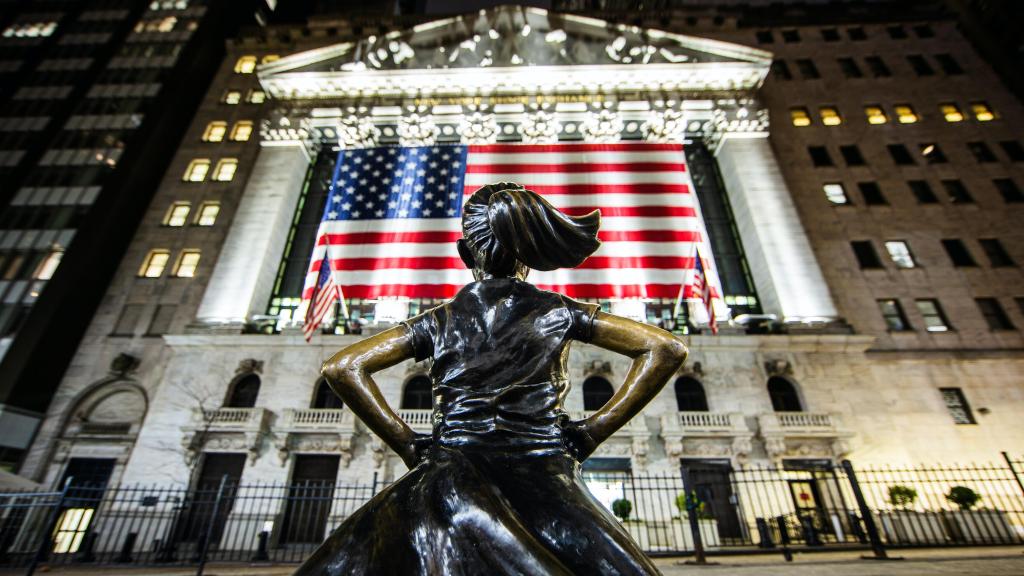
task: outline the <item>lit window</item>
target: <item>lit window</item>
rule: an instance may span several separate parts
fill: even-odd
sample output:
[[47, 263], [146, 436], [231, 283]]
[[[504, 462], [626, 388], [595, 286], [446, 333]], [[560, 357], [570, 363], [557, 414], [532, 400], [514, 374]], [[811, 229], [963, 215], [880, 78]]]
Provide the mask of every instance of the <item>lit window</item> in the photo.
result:
[[971, 104], [971, 109], [977, 121], [985, 122], [993, 120], [995, 118], [994, 113], [987, 103], [983, 102], [975, 102]]
[[47, 37], [53, 34], [57, 26], [57, 22], [29, 22], [14, 24], [8, 27], [2, 32], [2, 36], [6, 38], [12, 37], [21, 38]]
[[195, 159], [190, 162], [183, 177], [183, 180], [191, 182], [200, 182], [204, 181], [210, 168], [210, 160], [206, 159]]
[[849, 203], [849, 201], [842, 184], [840, 183], [829, 183], [823, 185], [823, 190], [828, 200], [834, 204], [843, 205]]
[[247, 74], [254, 72], [257, 62], [257, 58], [252, 55], [247, 55], [239, 58], [236, 62], [234, 69], [234, 73]]
[[185, 250], [181, 252], [174, 270], [174, 276], [179, 277], [194, 277], [200, 258], [200, 252], [197, 250]]
[[902, 241], [885, 241], [885, 247], [896, 267], [907, 269], [916, 267], [916, 263], [912, 255], [906, 242]]
[[161, 276], [170, 256], [169, 252], [165, 250], [151, 250], [147, 255], [139, 271], [139, 276], [150, 278], [156, 278]]
[[805, 108], [792, 108], [791, 113], [792, 125], [800, 127], [809, 126], [811, 123], [811, 119], [808, 110]]
[[912, 106], [905, 104], [894, 105], [894, 108], [898, 121], [903, 124], [910, 124], [915, 123], [920, 119], [912, 107]]
[[177, 227], [184, 226], [187, 221], [187, 218], [190, 211], [190, 204], [186, 202], [177, 202], [172, 204], [167, 213], [164, 220], [164, 225], [168, 226]]
[[241, 100], [241, 92], [237, 90], [229, 90], [224, 93], [222, 100], [222, 102], [226, 104], [233, 105], [239, 104]]
[[280, 56], [275, 54], [269, 54], [263, 56], [261, 60], [261, 64], [268, 64], [276, 61], [280, 59]]
[[55, 272], [62, 258], [63, 254], [63, 250], [54, 250], [40, 263], [32, 277], [38, 280], [50, 280]]
[[842, 119], [837, 109], [833, 107], [823, 107], [819, 109], [821, 118], [823, 124], [827, 126], [834, 126], [842, 124]]
[[213, 226], [219, 213], [220, 207], [218, 203], [212, 202], [205, 202], [200, 206], [195, 224], [201, 226]]
[[945, 332], [950, 330], [949, 324], [945, 317], [937, 300], [933, 299], [922, 299], [916, 301], [917, 308], [924, 320], [927, 331], [932, 332]]
[[231, 140], [236, 141], [248, 141], [253, 130], [253, 122], [245, 120], [246, 121], [239, 121], [234, 124], [231, 134]]
[[217, 164], [213, 174], [213, 180], [223, 182], [232, 180], [237, 168], [237, 159], [231, 158], [226, 158], [219, 161]]
[[952, 103], [940, 104], [940, 110], [945, 120], [952, 123], [964, 121], [964, 117], [957, 105]]
[[248, 94], [247, 102], [254, 104], [260, 104], [265, 102], [266, 97], [265, 93], [261, 90], [250, 90]]
[[865, 106], [865, 113], [869, 124], [878, 125], [888, 123], [888, 118], [884, 110], [881, 106], [873, 105]]
[[223, 121], [214, 121], [207, 124], [202, 137], [202, 140], [206, 142], [219, 142], [223, 141], [227, 128], [227, 123]]

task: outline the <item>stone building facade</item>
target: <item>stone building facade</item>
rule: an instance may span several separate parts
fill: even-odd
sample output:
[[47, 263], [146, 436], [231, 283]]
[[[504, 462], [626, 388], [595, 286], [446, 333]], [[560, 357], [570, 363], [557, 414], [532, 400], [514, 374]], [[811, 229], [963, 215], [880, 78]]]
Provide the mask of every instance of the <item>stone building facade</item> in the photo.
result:
[[[987, 460], [1024, 449], [1021, 335], [1024, 313], [1021, 271], [1020, 186], [1024, 186], [1019, 153], [1023, 109], [957, 33], [954, 23], [940, 17], [861, 22], [842, 19], [752, 27], [733, 13], [680, 13], [625, 27], [533, 9], [504, 8], [431, 23], [399, 22], [375, 29], [339, 20], [310, 21], [309, 27], [236, 40], [188, 131], [54, 401], [21, 472], [50, 485], [93, 462], [108, 481], [186, 484], [226, 472], [243, 482], [281, 482], [323, 476], [344, 480], [399, 477], [405, 467], [362, 424], [318, 387], [318, 368], [334, 351], [364, 336], [338, 329], [304, 342], [295, 295], [283, 292], [292, 247], [302, 245], [302, 209], [333, 146], [401, 142], [399, 126], [433, 121], [440, 141], [458, 141], [471, 105], [483, 105], [509, 140], [518, 141], [546, 97], [563, 132], [605, 109], [621, 118], [620, 138], [678, 139], [707, 154], [716, 168], [696, 186], [723, 191], [741, 274], [724, 284], [733, 319], [715, 336], [698, 323], [673, 325], [692, 349], [688, 363], [646, 410], [598, 451], [591, 464], [605, 471], [670, 472], [693, 460], [732, 467], [758, 462], [799, 466], [845, 458], [867, 463]], [[448, 52], [482, 34], [522, 33], [524, 25], [602, 46], [595, 59], [505, 78], [500, 99], [480, 85], [481, 67], [464, 63], [440, 70], [419, 66], [396, 73], [384, 60], [406, 52], [400, 42], [431, 33]], [[573, 345], [568, 410], [579, 414], [621, 381], [629, 361], [589, 346]], [[393, 407], [417, 430], [428, 430], [430, 412], [416, 391], [426, 367], [407, 362], [375, 377]], [[670, 55], [644, 62], [609, 64], [604, 58], [651, 46]], [[958, 247], [942, 240], [960, 240], [975, 266], [953, 266]], [[685, 29], [687, 36], [647, 32], [647, 28]], [[366, 47], [385, 50], [373, 64]], [[425, 58], [418, 42], [408, 58]], [[416, 25], [411, 34], [387, 32]]]

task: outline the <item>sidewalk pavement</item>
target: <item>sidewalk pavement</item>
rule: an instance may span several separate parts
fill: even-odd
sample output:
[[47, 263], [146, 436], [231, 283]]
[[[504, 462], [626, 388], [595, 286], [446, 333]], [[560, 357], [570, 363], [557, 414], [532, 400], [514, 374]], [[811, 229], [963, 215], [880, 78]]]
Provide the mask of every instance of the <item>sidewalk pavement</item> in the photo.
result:
[[[830, 552], [795, 555], [793, 563], [784, 562], [781, 555], [724, 556], [708, 559], [718, 564], [703, 566], [686, 565], [684, 558], [657, 558], [656, 563], [665, 576], [941, 576], [946, 575], [969, 576], [1024, 576], [1024, 546], [982, 548], [941, 548], [892, 551], [890, 555], [903, 560], [883, 561], [861, 559], [862, 552]], [[193, 576], [196, 567], [158, 568], [105, 566], [88, 568], [68, 567], [40, 568], [36, 574], [78, 576]], [[205, 576], [290, 576], [296, 564], [274, 566], [227, 564], [211, 564], [206, 567]], [[0, 576], [19, 576], [23, 571], [0, 570]]]

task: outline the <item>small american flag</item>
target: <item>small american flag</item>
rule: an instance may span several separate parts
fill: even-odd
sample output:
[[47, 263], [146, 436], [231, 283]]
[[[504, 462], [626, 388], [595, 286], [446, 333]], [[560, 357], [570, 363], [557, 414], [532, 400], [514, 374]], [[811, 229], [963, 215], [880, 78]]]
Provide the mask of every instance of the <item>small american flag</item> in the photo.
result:
[[333, 281], [330, 264], [325, 255], [321, 263], [317, 277], [317, 282], [310, 297], [310, 303], [307, 310], [304, 322], [304, 335], [307, 342], [311, 340], [317, 329], [336, 301], [343, 301], [341, 290]]
[[[566, 143], [534, 145], [526, 144], [453, 145], [349, 149], [340, 151], [305, 283], [303, 299], [310, 300], [321, 283], [321, 269], [329, 261], [333, 281], [349, 299], [407, 298], [448, 299], [473, 278], [456, 253], [455, 241], [461, 237], [461, 211], [464, 198], [484, 184], [513, 181], [537, 192], [566, 213], [577, 215], [602, 210], [601, 248], [578, 268], [530, 273], [529, 280], [539, 287], [583, 299], [671, 299], [692, 297], [684, 280], [693, 268], [696, 245], [705, 256], [711, 254], [699, 207], [686, 166], [682, 145], [636, 142], [602, 144]], [[705, 258], [707, 292], [717, 294], [719, 289], [711, 258]]]
[[699, 250], [695, 251], [695, 267], [691, 287], [690, 298], [701, 302], [708, 315], [708, 324], [711, 330], [712, 334], [717, 334], [718, 330], [713, 304], [712, 292], [708, 286], [707, 277]]

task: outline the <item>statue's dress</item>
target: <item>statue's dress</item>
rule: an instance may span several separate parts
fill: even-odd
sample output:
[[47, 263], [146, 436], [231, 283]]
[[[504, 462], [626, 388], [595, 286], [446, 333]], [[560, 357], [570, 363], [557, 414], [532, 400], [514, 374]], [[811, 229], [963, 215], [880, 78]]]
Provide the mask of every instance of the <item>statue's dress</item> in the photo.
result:
[[565, 365], [570, 340], [588, 341], [597, 306], [584, 304], [515, 279], [489, 279], [467, 285], [449, 302], [407, 321], [417, 360], [432, 358], [431, 374], [435, 402], [433, 442], [423, 461], [349, 517], [301, 567], [296, 575], [564, 575], [613, 575], [658, 574], [657, 569], [629, 537], [620, 524], [586, 489], [578, 462], [568, 453], [560, 424], [569, 421], [560, 405], [568, 386]]

